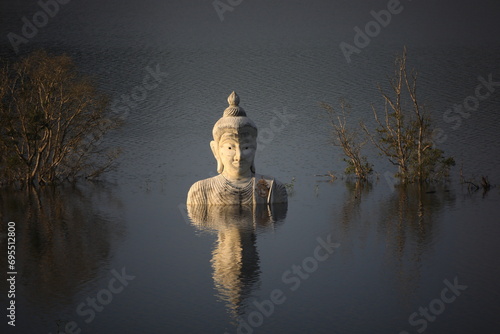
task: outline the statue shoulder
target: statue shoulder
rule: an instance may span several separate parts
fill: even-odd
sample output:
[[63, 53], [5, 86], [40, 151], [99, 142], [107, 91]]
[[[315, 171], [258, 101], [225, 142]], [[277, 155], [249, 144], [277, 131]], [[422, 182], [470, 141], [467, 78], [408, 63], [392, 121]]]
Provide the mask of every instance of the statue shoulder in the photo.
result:
[[285, 185], [281, 182], [275, 179], [274, 180], [273, 199], [274, 204], [275, 203], [285, 203], [288, 201], [288, 197], [287, 192]]
[[204, 204], [202, 205], [210, 204], [214, 204], [214, 199], [213, 197], [214, 193], [220, 192], [221, 184], [223, 183], [221, 179], [224, 178], [220, 175], [218, 175], [213, 177], [197, 181], [191, 187], [188, 193], [187, 200], [187, 204]]
[[272, 202], [275, 203], [286, 203], [288, 199], [286, 188], [284, 184], [278, 180], [270, 176], [266, 175], [256, 175], [256, 179], [260, 179], [260, 178], [264, 179], [268, 182], [272, 182]]
[[206, 192], [210, 187], [210, 183], [211, 178], [208, 179], [200, 180], [194, 183], [190, 188], [187, 197], [187, 203], [188, 205], [193, 204], [206, 204], [207, 200]]

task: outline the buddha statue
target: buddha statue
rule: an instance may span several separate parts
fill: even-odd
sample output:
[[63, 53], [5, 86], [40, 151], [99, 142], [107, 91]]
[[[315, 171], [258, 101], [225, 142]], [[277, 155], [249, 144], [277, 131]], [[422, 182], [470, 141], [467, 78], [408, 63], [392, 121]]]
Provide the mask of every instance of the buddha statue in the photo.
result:
[[256, 174], [254, 160], [257, 147], [257, 128], [251, 119], [246, 116], [246, 112], [239, 105], [239, 96], [233, 91], [228, 98], [229, 107], [225, 109], [223, 116], [215, 124], [212, 132], [213, 136], [210, 146], [217, 163], [217, 176], [199, 181], [192, 185], [188, 193], [187, 200], [187, 205], [236, 205], [287, 203], [287, 193], [284, 185], [272, 177]]

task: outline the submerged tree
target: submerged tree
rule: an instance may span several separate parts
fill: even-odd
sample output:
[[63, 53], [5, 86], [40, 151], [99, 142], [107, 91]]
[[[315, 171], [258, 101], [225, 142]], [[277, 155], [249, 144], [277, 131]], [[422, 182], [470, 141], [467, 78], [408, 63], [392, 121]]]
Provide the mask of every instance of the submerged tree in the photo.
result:
[[366, 180], [369, 175], [373, 172], [372, 165], [368, 163], [366, 157], [361, 155], [361, 149], [367, 143], [359, 138], [359, 133], [355, 130], [347, 126], [347, 114], [350, 110], [350, 106], [343, 98], [340, 102], [340, 112], [327, 103], [321, 103], [321, 106], [327, 111], [333, 131], [333, 145], [336, 146], [341, 147], [346, 157], [344, 160], [348, 163], [348, 165], [345, 170], [345, 174], [354, 174], [361, 180]]
[[448, 176], [450, 167], [455, 164], [454, 159], [444, 157], [444, 152], [434, 146], [432, 139], [432, 130], [430, 117], [427, 111], [417, 98], [417, 73], [413, 70], [408, 73], [406, 66], [406, 47], [401, 55], [396, 57], [394, 76], [390, 79], [391, 95], [387, 94], [380, 88], [385, 104], [382, 120], [373, 106], [372, 108], [377, 126], [376, 133], [370, 132], [364, 124], [363, 127], [373, 143], [383, 155], [387, 156], [390, 162], [398, 167], [397, 177], [403, 182], [419, 182], [429, 180], [436, 180]]
[[120, 124], [118, 120], [106, 118], [109, 100], [104, 94], [100, 93], [88, 78], [78, 73], [71, 58], [65, 55], [52, 57], [43, 51], [37, 51], [16, 63], [3, 65], [0, 74], [0, 183], [42, 184], [80, 177], [94, 177], [109, 169], [118, 154], [118, 150], [100, 148], [99, 142], [104, 134]]

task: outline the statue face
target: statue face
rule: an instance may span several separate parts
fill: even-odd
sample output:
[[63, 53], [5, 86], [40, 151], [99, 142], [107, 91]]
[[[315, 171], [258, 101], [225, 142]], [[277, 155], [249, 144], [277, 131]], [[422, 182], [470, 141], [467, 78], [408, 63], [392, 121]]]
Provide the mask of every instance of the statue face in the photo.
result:
[[237, 179], [243, 177], [251, 176], [252, 173], [250, 169], [253, 163], [256, 151], [256, 138], [251, 133], [243, 131], [244, 132], [235, 132], [226, 132], [221, 137], [218, 144], [218, 148], [219, 158], [224, 167], [223, 173], [227, 178]]

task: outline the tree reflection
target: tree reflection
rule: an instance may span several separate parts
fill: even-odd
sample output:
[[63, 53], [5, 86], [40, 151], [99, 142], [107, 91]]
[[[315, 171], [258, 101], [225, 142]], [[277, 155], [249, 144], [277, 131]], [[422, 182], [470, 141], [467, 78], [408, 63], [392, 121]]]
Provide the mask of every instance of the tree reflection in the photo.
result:
[[213, 271], [213, 278], [218, 298], [225, 303], [230, 314], [235, 318], [244, 314], [248, 299], [260, 284], [260, 262], [256, 244], [257, 234], [272, 230], [286, 217], [287, 204], [275, 204], [271, 206], [265, 205], [246, 206], [234, 205], [188, 205], [188, 213], [193, 225], [201, 230], [217, 233], [217, 240], [213, 249], [211, 262]]
[[372, 189], [372, 184], [369, 182], [356, 180], [355, 182], [348, 180], [345, 184], [348, 191], [348, 195], [343, 203], [341, 219], [342, 225], [344, 230], [348, 228], [350, 222], [355, 218], [360, 216], [361, 212], [360, 206], [362, 202], [362, 198], [368, 195]]
[[[344, 241], [342, 251], [354, 253], [347, 245], [360, 241], [363, 249], [368, 242], [368, 238], [376, 238], [369, 241], [379, 243], [384, 250], [384, 265], [394, 273], [404, 296], [408, 296], [416, 291], [420, 277], [422, 257], [432, 249], [438, 228], [438, 223], [444, 207], [455, 201], [455, 195], [445, 185], [425, 184], [411, 184], [395, 187], [393, 191], [389, 193], [382, 188], [373, 186], [367, 182], [346, 182], [346, 195], [340, 210], [341, 214], [335, 227], [339, 229], [338, 233]], [[370, 194], [376, 189], [376, 194]]]
[[[0, 221], [5, 222], [12, 221], [16, 222], [16, 269], [18, 273], [18, 287], [29, 300], [31, 305], [48, 309], [53, 305], [69, 305], [85, 283], [95, 278], [102, 267], [107, 264], [111, 255], [113, 240], [125, 233], [118, 217], [108, 217], [103, 210], [111, 206], [120, 207], [120, 202], [115, 199], [110, 192], [100, 187], [61, 187], [28, 188], [24, 191], [11, 191], [4, 189], [0, 192]], [[5, 257], [1, 257], [0, 264], [2, 271], [7, 272]], [[2, 223], [2, 239], [7, 231], [6, 224]]]
[[412, 184], [397, 187], [387, 201], [380, 203], [381, 216], [378, 224], [385, 238], [387, 253], [387, 258], [393, 261], [397, 269], [396, 275], [406, 295], [413, 293], [418, 287], [422, 258], [433, 246], [439, 220], [439, 216], [444, 206], [455, 201], [455, 195], [443, 186], [438, 187], [425, 184]]

